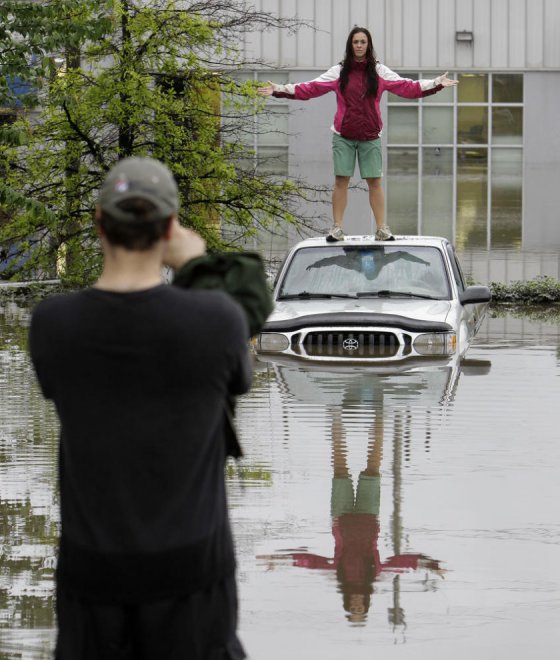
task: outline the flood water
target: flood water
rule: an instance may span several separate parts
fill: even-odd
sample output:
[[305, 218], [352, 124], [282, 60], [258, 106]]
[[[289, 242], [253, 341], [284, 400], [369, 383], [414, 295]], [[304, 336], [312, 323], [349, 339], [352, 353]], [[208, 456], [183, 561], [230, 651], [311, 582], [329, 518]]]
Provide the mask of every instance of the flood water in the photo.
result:
[[[227, 473], [231, 511], [237, 546], [241, 609], [240, 633], [252, 660], [334, 660], [382, 658], [438, 659], [549, 658], [560, 650], [560, 520], [558, 515], [560, 455], [560, 332], [557, 318], [500, 312], [487, 318], [464, 365], [430, 363], [380, 371], [366, 367], [328, 367], [276, 360], [257, 362], [253, 390], [238, 402], [238, 423], [246, 454], [241, 464], [229, 463]], [[41, 399], [25, 352], [28, 310], [10, 304], [0, 309], [0, 659], [50, 657], [53, 641], [53, 576], [58, 515], [55, 484], [57, 427], [52, 408]]]

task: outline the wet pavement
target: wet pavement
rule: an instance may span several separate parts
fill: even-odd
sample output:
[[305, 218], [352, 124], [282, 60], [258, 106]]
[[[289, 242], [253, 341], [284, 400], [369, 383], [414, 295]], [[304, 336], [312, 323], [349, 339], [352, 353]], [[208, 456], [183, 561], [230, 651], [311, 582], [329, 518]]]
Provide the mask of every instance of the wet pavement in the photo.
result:
[[[560, 334], [558, 319], [501, 312], [486, 320], [465, 364], [431, 362], [406, 368], [332, 367], [276, 360], [257, 362], [254, 389], [238, 403], [238, 423], [246, 453], [244, 461], [227, 465], [230, 504], [237, 547], [241, 609], [240, 633], [252, 660], [308, 659], [429, 658], [548, 658], [560, 647], [560, 522], [558, 517], [560, 452], [559, 433]], [[57, 525], [56, 462], [56, 420], [51, 407], [43, 401], [33, 379], [26, 353], [27, 310], [11, 305], [0, 309], [0, 548], [0, 659], [50, 657], [54, 626], [52, 590]]]

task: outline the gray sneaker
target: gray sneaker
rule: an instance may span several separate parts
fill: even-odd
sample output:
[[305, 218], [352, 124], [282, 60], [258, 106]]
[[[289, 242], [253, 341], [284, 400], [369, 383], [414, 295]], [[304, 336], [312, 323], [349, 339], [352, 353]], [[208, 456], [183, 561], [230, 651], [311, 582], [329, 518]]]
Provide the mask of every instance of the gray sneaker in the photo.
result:
[[329, 242], [334, 242], [344, 240], [345, 236], [343, 231], [341, 227], [335, 224], [331, 229], [325, 239]]
[[387, 225], [383, 225], [378, 228], [375, 234], [375, 239], [378, 241], [390, 241], [395, 240], [393, 235], [390, 229]]

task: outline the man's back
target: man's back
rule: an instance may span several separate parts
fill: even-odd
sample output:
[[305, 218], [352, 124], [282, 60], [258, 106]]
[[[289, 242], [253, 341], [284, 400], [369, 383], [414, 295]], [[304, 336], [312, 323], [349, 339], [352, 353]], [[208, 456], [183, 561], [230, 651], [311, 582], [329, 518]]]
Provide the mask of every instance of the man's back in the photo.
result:
[[62, 531], [59, 579], [67, 590], [85, 596], [116, 598], [131, 601], [186, 593], [233, 573], [234, 561], [225, 499], [223, 469], [224, 459], [223, 412], [226, 396], [247, 391], [251, 381], [246, 345], [248, 332], [242, 310], [223, 293], [185, 291], [165, 284], [142, 291], [122, 293], [93, 289], [44, 301], [34, 311], [31, 330], [31, 353], [44, 394], [55, 402], [61, 423], [60, 473]]

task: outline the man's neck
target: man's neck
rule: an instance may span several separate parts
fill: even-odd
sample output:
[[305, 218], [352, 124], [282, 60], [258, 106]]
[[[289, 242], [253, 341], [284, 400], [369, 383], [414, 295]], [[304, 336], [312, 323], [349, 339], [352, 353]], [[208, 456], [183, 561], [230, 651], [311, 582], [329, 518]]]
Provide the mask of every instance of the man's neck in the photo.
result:
[[120, 248], [113, 248], [104, 251], [104, 268], [94, 287], [100, 289], [121, 292], [130, 292], [148, 289], [162, 284], [162, 276], [161, 272], [162, 264], [160, 252], [155, 250], [145, 251], [131, 251]]

